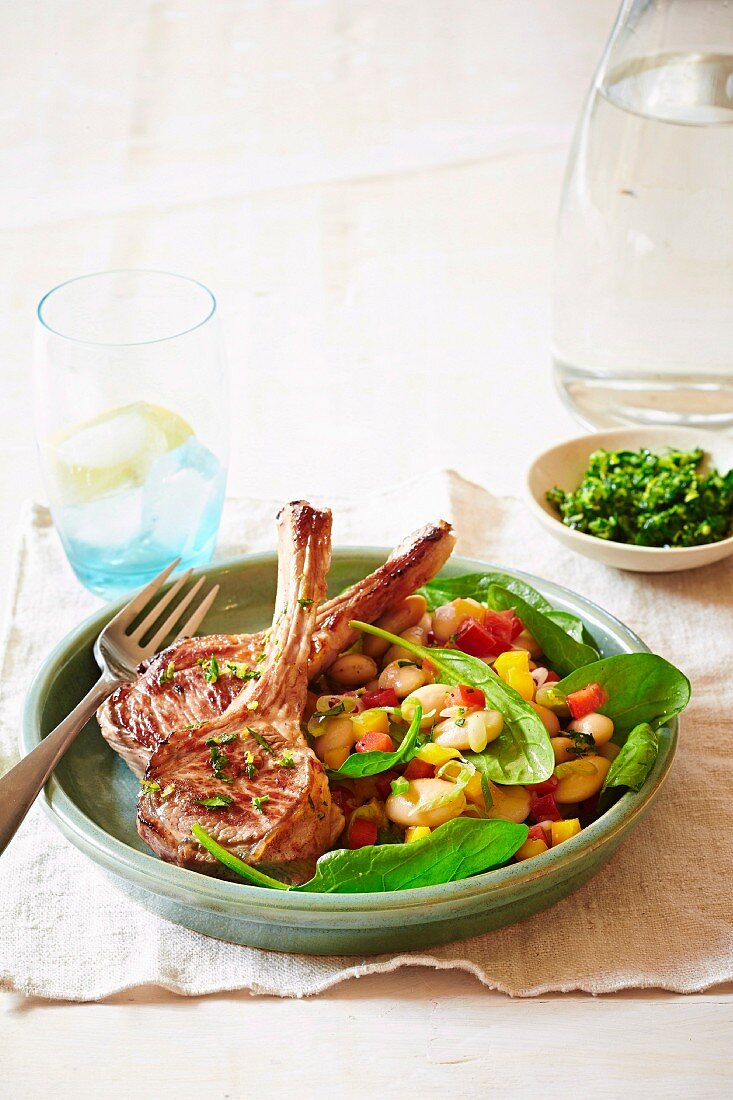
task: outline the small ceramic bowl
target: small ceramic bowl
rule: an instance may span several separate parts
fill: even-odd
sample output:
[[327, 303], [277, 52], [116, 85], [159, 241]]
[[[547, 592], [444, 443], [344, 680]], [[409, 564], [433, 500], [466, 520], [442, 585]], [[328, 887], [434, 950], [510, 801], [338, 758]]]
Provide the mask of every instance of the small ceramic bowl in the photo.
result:
[[588, 467], [590, 454], [597, 449], [618, 450], [638, 450], [644, 448], [656, 453], [663, 453], [668, 448], [691, 450], [700, 447], [705, 451], [705, 466], [725, 472], [733, 467], [733, 439], [707, 431], [690, 428], [653, 427], [634, 429], [620, 429], [586, 435], [555, 446], [537, 457], [528, 470], [525, 486], [525, 499], [533, 515], [550, 534], [570, 549], [610, 566], [637, 572], [668, 572], [697, 568], [714, 563], [733, 553], [733, 537], [700, 546], [679, 548], [661, 548], [630, 545], [602, 539], [571, 529], [563, 524], [557, 511], [546, 499], [546, 492], [556, 486], [566, 491], [576, 489]]

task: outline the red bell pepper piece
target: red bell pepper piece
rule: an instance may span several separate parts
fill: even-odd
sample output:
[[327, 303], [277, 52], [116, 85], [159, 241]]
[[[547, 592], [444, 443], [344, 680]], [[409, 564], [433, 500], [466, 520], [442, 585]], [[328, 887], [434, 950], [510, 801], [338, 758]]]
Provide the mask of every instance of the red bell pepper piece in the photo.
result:
[[357, 741], [354, 747], [356, 752], [362, 753], [374, 751], [389, 752], [394, 751], [394, 744], [391, 738], [388, 734], [376, 731], [371, 731], [364, 734], [361, 739]]
[[359, 697], [359, 709], [363, 710], [388, 707], [395, 707], [399, 706], [399, 700], [393, 688], [385, 688], [383, 689], [376, 689], [365, 693]]
[[512, 608], [503, 611], [487, 610], [483, 623], [484, 626], [502, 640], [512, 642], [524, 630], [524, 625]]
[[479, 708], [483, 709], [485, 706], [485, 695], [482, 690], [465, 684], [460, 684], [451, 689], [446, 701], [448, 706], [456, 706], [468, 708]]
[[356, 817], [353, 820], [347, 832], [347, 847], [352, 850], [358, 849], [365, 846], [374, 845], [377, 839], [377, 823], [369, 819]]
[[435, 767], [417, 758], [413, 758], [408, 764], [404, 771], [403, 775], [405, 779], [411, 780], [423, 778], [432, 778], [435, 774]]
[[456, 644], [462, 651], [484, 659], [495, 657], [511, 648], [511, 644], [523, 629], [523, 625], [512, 609], [504, 611], [487, 610], [482, 623], [474, 618], [467, 618], [456, 633]]
[[534, 784], [525, 784], [525, 788], [539, 797], [546, 794], [553, 794], [559, 785], [559, 781], [555, 775], [551, 775], [548, 779], [542, 782]]
[[455, 636], [456, 646], [464, 652], [482, 659], [492, 659], [511, 648], [511, 644], [509, 640], [488, 630], [475, 619], [469, 618], [461, 626]]
[[463, 623], [455, 635], [455, 640], [457, 647], [467, 654], [480, 658], [491, 658], [510, 648], [510, 643], [502, 641], [495, 635], [488, 630], [475, 618], [468, 618]]
[[573, 719], [579, 719], [595, 711], [609, 701], [608, 695], [600, 684], [594, 682], [578, 690], [567, 695], [566, 700]]
[[558, 821], [562, 820], [562, 816], [556, 802], [553, 794], [549, 793], [531, 800], [530, 813], [535, 817], [536, 821], [551, 820]]
[[546, 842], [546, 835], [544, 830], [540, 823], [529, 827], [527, 838], [529, 840], [542, 840]]

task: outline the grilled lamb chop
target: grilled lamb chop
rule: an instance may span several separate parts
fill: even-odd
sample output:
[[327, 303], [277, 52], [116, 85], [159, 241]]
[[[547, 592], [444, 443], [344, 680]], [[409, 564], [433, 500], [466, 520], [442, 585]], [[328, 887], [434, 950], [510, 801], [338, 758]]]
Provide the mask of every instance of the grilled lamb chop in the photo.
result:
[[259, 679], [250, 681], [225, 713], [193, 730], [177, 730], [154, 751], [138, 805], [138, 832], [156, 854], [168, 861], [216, 875], [227, 872], [191, 835], [191, 824], [200, 823], [209, 833], [247, 862], [261, 865], [293, 882], [311, 876], [316, 860], [330, 844], [343, 822], [339, 811], [332, 804], [324, 768], [307, 745], [300, 726], [307, 693], [308, 663], [318, 601], [325, 593], [325, 579], [330, 557], [330, 513], [317, 511], [302, 501], [285, 507], [280, 517], [278, 592], [275, 617]]
[[[246, 669], [255, 667], [264, 649], [266, 631], [248, 635], [215, 635], [180, 640], [141, 667], [141, 675], [134, 683], [120, 686], [96, 713], [104, 737], [137, 775], [141, 777], [155, 747], [176, 729], [215, 717], [223, 712], [242, 690]], [[423, 527], [398, 546], [387, 561], [372, 574], [318, 608], [308, 671], [309, 679], [315, 680], [357, 636], [347, 625], [351, 619], [372, 622], [436, 574], [451, 553], [455, 540], [449, 524], [443, 521]], [[221, 674], [212, 682], [207, 682], [206, 671], [215, 657]], [[171, 679], [166, 676], [172, 662], [175, 671]]]

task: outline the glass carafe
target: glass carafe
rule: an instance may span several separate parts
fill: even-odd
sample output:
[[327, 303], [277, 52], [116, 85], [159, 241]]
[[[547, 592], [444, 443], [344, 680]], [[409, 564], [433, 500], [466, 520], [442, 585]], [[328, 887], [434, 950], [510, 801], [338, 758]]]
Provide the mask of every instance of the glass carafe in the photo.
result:
[[594, 428], [625, 424], [682, 424], [713, 428], [733, 427], [733, 4], [725, 0], [624, 0], [577, 129], [566, 174], [556, 245], [553, 346], [556, 381], [562, 397], [581, 421]]

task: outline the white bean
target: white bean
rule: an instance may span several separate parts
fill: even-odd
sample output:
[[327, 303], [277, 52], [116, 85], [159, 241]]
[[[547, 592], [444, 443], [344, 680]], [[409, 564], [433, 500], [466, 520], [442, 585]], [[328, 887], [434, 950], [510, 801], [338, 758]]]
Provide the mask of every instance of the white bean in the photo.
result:
[[489, 780], [489, 787], [492, 797], [492, 805], [486, 809], [489, 818], [499, 818], [514, 822], [518, 824], [524, 822], [530, 811], [531, 797], [529, 792], [522, 786], [504, 786], [495, 784]]
[[597, 747], [603, 746], [612, 738], [614, 731], [614, 725], [611, 719], [597, 712], [592, 712], [579, 719], [575, 720], [569, 724], [568, 729], [575, 732], [590, 735]]
[[504, 725], [503, 716], [497, 710], [481, 710], [468, 715], [466, 724], [468, 731], [469, 748], [475, 752], [482, 752], [486, 745], [497, 738], [502, 732]]
[[432, 627], [436, 642], [440, 645], [445, 645], [458, 628], [459, 622], [458, 613], [452, 603], [438, 607], [433, 614]]
[[590, 755], [565, 764], [558, 777], [559, 782], [554, 794], [557, 803], [562, 804], [582, 802], [598, 793], [602, 786], [610, 767], [611, 761], [599, 755]]
[[[504, 723], [503, 718], [499, 712], [494, 710], [479, 710], [463, 715], [457, 714], [447, 718], [435, 726], [433, 739], [437, 744], [462, 750], [482, 751], [490, 741], [495, 740], [501, 733]], [[450, 708], [460, 712], [461, 708]]]
[[324, 732], [315, 738], [313, 747], [317, 757], [321, 760], [325, 760], [325, 753], [340, 749], [351, 749], [357, 738], [351, 719], [344, 715], [328, 718], [324, 724]]
[[398, 662], [394, 662], [381, 671], [379, 678], [379, 688], [392, 688], [401, 700], [427, 683], [430, 675], [420, 666], [413, 664], [403, 665]]
[[443, 684], [427, 684], [410, 693], [403, 701], [401, 705], [401, 714], [403, 721], [409, 724], [412, 720], [417, 703], [421, 705], [423, 712], [420, 728], [423, 729], [431, 727], [444, 704], [450, 688]]
[[531, 700], [529, 704], [535, 711], [551, 737], [557, 736], [560, 732], [560, 723], [556, 714], [548, 708]]
[[456, 725], [456, 719], [451, 717], [436, 724], [433, 730], [433, 742], [444, 747], [453, 748], [463, 751], [468, 750], [469, 744], [467, 726], [465, 722], [460, 726]]
[[[418, 826], [436, 827], [460, 815], [466, 809], [466, 799], [462, 791], [456, 791], [455, 784], [435, 778], [425, 778], [411, 781], [407, 791], [399, 795], [391, 795], [387, 800], [385, 809], [388, 819], [403, 827]], [[455, 792], [455, 797], [441, 805], [435, 806], [435, 802], [442, 797]]]
[[[384, 614], [375, 624], [385, 631], [395, 634], [400, 634], [405, 630], [419, 623], [426, 611], [427, 603], [424, 597], [420, 595], [414, 594], [406, 598], [401, 604]], [[381, 658], [386, 652], [389, 647], [390, 643], [380, 638], [372, 636], [368, 636], [363, 639], [362, 647], [363, 653], [376, 659]]]
[[[398, 660], [414, 660], [414, 656], [409, 650], [393, 644], [387, 652], [383, 660], [384, 666]], [[402, 632], [399, 636], [418, 645], [425, 645], [427, 638], [427, 632], [419, 624]]]
[[342, 656], [336, 660], [329, 670], [328, 674], [331, 680], [339, 686], [349, 688], [355, 688], [363, 686], [377, 675], [377, 666], [375, 661], [369, 656], [359, 653], [351, 653]]

